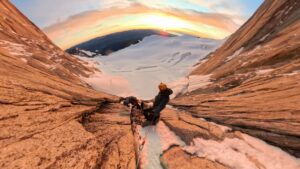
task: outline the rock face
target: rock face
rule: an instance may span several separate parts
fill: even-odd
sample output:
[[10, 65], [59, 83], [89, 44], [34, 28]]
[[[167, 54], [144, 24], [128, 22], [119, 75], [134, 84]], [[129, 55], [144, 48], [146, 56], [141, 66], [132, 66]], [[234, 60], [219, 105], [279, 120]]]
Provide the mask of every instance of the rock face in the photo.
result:
[[[185, 111], [174, 109], [166, 109], [162, 114], [160, 125], [160, 134], [168, 141], [170, 133], [164, 133], [167, 128], [178, 136], [184, 145], [171, 146], [162, 153], [159, 160], [166, 168], [207, 168], [216, 169], [239, 168], [264, 168], [281, 167], [290, 164], [291, 168], [299, 168], [298, 162], [280, 150], [270, 146], [245, 134], [253, 135], [282, 148], [293, 155], [300, 156], [300, 70], [300, 37], [299, 33], [300, 21], [300, 3], [295, 0], [277, 1], [266, 0], [257, 13], [220, 48], [214, 53], [193, 72], [194, 79], [205, 77], [206, 83], [199, 88], [196, 80], [190, 92], [173, 100], [172, 104]], [[66, 53], [57, 47], [7, 0], [1, 0], [0, 5], [0, 157], [0, 168], [104, 168], [117, 168], [126, 169], [136, 168], [136, 145], [129, 118], [129, 109], [117, 103], [118, 97], [94, 91], [80, 77], [87, 77], [96, 71], [96, 69]], [[222, 153], [228, 151], [234, 156], [229, 159]], [[230, 128], [218, 125], [207, 120], [230, 126]], [[239, 156], [248, 163], [239, 162]], [[280, 159], [269, 163], [279, 155]]]
[[[276, 147], [270, 145], [256, 138], [250, 136], [244, 133], [225, 126], [219, 125], [215, 123], [207, 121], [205, 119], [196, 117], [191, 113], [169, 107], [163, 110], [160, 121], [154, 126], [147, 123], [140, 123], [145, 120], [135, 108], [132, 117], [132, 126], [138, 147], [139, 160], [139, 167], [144, 168], [166, 169], [193, 168], [226, 169], [232, 168], [245, 169], [298, 169], [300, 166], [300, 161], [287, 153]], [[140, 124], [146, 127], [141, 128]]]
[[[113, 103], [117, 102], [118, 98], [104, 93], [97, 92], [89, 88], [85, 83], [80, 80], [80, 76], [86, 77], [96, 70], [85, 63], [64, 52], [57, 47], [36, 27], [25, 17], [7, 0], [1, 0], [0, 5], [0, 103], [0, 168], [100, 168], [134, 168], [135, 154], [133, 146], [133, 140], [127, 115], [128, 110], [121, 106]], [[93, 124], [99, 124], [98, 128], [93, 128]], [[106, 118], [109, 114], [112, 118]]]
[[215, 163], [211, 161], [201, 158], [199, 158], [187, 153], [181, 149], [177, 147], [173, 147], [165, 153], [163, 155], [161, 158], [162, 162], [163, 160], [165, 164], [168, 168], [175, 169], [182, 169], [183, 165], [185, 168], [194, 169], [204, 168], [207, 169], [228, 169], [228, 168], [218, 163]]
[[287, 151], [295, 156], [300, 157], [300, 3], [296, 0], [276, 1], [266, 0], [250, 20], [246, 23], [224, 43], [225, 44], [209, 56], [206, 62], [202, 62], [192, 73], [193, 76], [202, 77], [209, 77], [208, 83], [200, 88], [178, 97], [172, 101], [173, 105], [193, 113], [193, 116], [200, 117], [229, 126], [236, 130], [239, 130], [262, 139]]

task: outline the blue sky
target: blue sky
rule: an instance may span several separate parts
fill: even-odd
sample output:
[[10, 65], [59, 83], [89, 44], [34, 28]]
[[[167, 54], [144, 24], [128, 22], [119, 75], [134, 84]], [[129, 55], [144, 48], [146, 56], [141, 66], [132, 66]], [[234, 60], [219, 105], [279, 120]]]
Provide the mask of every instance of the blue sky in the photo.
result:
[[134, 29], [152, 29], [166, 30], [189, 34], [202, 37], [217, 39], [221, 39], [228, 36], [241, 26], [256, 10], [264, 0], [25, 0], [12, 0], [10, 1], [38, 26], [43, 29], [46, 34], [58, 45], [64, 49], [78, 43], [100, 36], [118, 31]]
[[[74, 15], [76, 15], [86, 11], [95, 10], [101, 10], [107, 7], [117, 6], [121, 6], [130, 2], [139, 2], [151, 6], [156, 7], [160, 6], [164, 8], [168, 7], [183, 10], [194, 10], [200, 12], [207, 12], [209, 13], [218, 11], [214, 9], [210, 9], [206, 4], [208, 0], [204, 0], [203, 5], [201, 4], [203, 0], [159, 0], [161, 1], [154, 0], [148, 1], [150, 0], [25, 0], [11, 0], [12, 3], [16, 5], [19, 9], [35, 23], [40, 27], [43, 28], [65, 20]], [[222, 8], [232, 10], [240, 8], [240, 16], [248, 18], [252, 15], [255, 10], [259, 7], [263, 0], [210, 0], [216, 8], [218, 5], [220, 10]]]

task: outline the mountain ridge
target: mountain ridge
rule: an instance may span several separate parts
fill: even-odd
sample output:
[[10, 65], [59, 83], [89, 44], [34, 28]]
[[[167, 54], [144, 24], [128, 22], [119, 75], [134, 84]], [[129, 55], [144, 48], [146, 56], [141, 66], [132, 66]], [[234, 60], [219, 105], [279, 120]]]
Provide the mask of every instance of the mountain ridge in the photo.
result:
[[[174, 105], [182, 106], [186, 110], [191, 111], [197, 116], [209, 119], [216, 122], [227, 125], [262, 139], [287, 151], [299, 157], [300, 150], [299, 105], [300, 95], [299, 90], [300, 86], [299, 82], [300, 78], [299, 70], [300, 58], [299, 54], [300, 46], [299, 40], [300, 34], [299, 2], [292, 0], [286, 1], [265, 1], [252, 18], [227, 40], [222, 46], [209, 56], [207, 61], [199, 64], [197, 68], [190, 74], [193, 76], [204, 77], [209, 77], [206, 81], [207, 85], [202, 86], [198, 89], [179, 97], [173, 101]], [[194, 101], [189, 101], [193, 98]]]
[[[113, 52], [115, 52], [130, 46], [131, 45], [136, 44], [140, 41], [142, 40], [146, 37], [151, 35], [155, 35], [168, 36], [168, 37], [173, 36], [175, 36], [170, 33], [166, 32], [157, 30], [152, 30], [143, 29], [139, 30], [132, 30], [120, 32], [115, 33], [99, 37], [93, 39], [82, 43], [68, 49], [66, 51], [71, 54], [82, 54], [82, 56], [93, 57], [97, 55], [108, 55]], [[92, 52], [91, 56], [87, 55], [79, 51], [82, 50]]]
[[[192, 75], [184, 79], [187, 93], [181, 95], [171, 101], [172, 106], [168, 105], [161, 115], [160, 123], [156, 126], [143, 127], [134, 125], [130, 118], [130, 109], [119, 103], [119, 97], [93, 90], [83, 79], [101, 73], [90, 64], [64, 52], [55, 45], [7, 0], [1, 0], [0, 5], [0, 150], [0, 168], [111, 168], [132, 169], [148, 165], [164, 167], [170, 167], [174, 169], [208, 167], [212, 169], [224, 169], [235, 168], [298, 169], [300, 165], [299, 160], [299, 122], [299, 71], [299, 25], [299, 20], [281, 16], [298, 13], [299, 8], [295, 8], [293, 12], [285, 14], [280, 7], [288, 9], [295, 4], [297, 0], [277, 1], [266, 0], [253, 17], [217, 51], [201, 62]], [[261, 44], [250, 51], [244, 43], [260, 31], [263, 26], [267, 26], [269, 19], [278, 14], [283, 23], [293, 23], [263, 40]], [[243, 29], [250, 31], [251, 37], [245, 37]], [[251, 32], [252, 23], [259, 23]], [[148, 139], [144, 137], [146, 131], [150, 132]], [[144, 151], [140, 152], [141, 146], [145, 146]], [[142, 164], [136, 164], [141, 158]], [[237, 41], [244, 38], [247, 40]], [[267, 20], [258, 21], [263, 18]]]

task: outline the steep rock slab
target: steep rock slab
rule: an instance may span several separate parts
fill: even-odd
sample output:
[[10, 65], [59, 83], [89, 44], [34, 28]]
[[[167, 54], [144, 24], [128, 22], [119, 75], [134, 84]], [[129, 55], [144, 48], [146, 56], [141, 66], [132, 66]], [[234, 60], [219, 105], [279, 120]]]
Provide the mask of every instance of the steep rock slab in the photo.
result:
[[76, 58], [63, 51], [51, 42], [47, 36], [37, 27], [30, 21], [7, 0], [2, 0], [0, 3], [1, 14], [0, 15], [0, 44], [1, 58], [5, 56], [8, 60], [8, 58], [15, 60], [16, 62], [21, 61], [26, 63], [27, 65], [49, 74], [57, 76], [67, 80], [71, 80], [75, 83], [80, 84], [79, 76], [87, 77], [87, 76], [95, 71], [93, 68], [86, 66], [83, 62]]
[[[95, 168], [107, 160], [98, 157], [102, 156], [109, 156], [111, 151], [116, 155], [116, 150], [106, 151], [107, 147], [101, 147], [106, 150], [102, 153], [99, 149], [99, 140], [109, 139], [107, 135], [98, 135], [82, 125], [79, 121], [86, 119], [92, 114], [99, 113], [107, 114], [120, 112], [123, 108], [115, 107], [110, 107], [112, 113], [102, 107], [110, 103], [117, 102], [118, 98], [104, 93], [94, 91], [81, 81], [80, 76], [86, 77], [94, 72], [94, 68], [87, 66], [87, 64], [67, 54], [57, 47], [34, 25], [25, 17], [7, 0], [1, 0], [0, 5], [0, 97], [0, 168]], [[120, 163], [120, 168], [132, 168], [132, 161], [135, 161], [134, 155], [134, 151], [130, 146], [133, 142], [130, 127], [122, 127], [116, 134], [122, 133], [122, 135], [111, 139], [113, 143], [110, 149], [122, 149], [121, 154], [126, 154], [119, 158], [115, 158], [109, 166], [115, 166]], [[114, 122], [110, 124], [104, 123], [98, 123], [103, 128], [114, 131], [119, 125]], [[121, 120], [126, 124], [129, 117], [122, 116]]]
[[230, 168], [226, 167], [225, 166], [215, 162], [213, 162], [204, 158], [200, 158], [196, 156], [194, 156], [186, 152], [178, 147], [173, 147], [164, 153], [161, 157], [162, 164], [163, 164], [165, 168], [174, 169], [180, 169], [184, 168], [195, 169], [203, 168], [208, 169], [228, 169]]
[[[214, 53], [210, 55], [209, 59], [195, 70], [192, 74], [206, 74], [215, 73], [215, 71], [223, 71], [222, 75], [226, 75], [227, 71], [224, 73], [224, 67], [230, 67], [234, 70], [240, 69], [241, 66], [237, 67], [233, 67], [234, 58], [238, 58], [241, 54], [249, 52], [248, 55], [254, 54], [258, 60], [266, 59], [265, 55], [276, 56], [276, 53], [265, 51], [262, 53], [253, 51], [254, 48], [258, 49], [259, 46], [268, 46], [265, 44], [275, 46], [273, 49], [270, 46], [269, 49], [279, 51], [292, 51], [293, 47], [286, 47], [289, 46], [299, 46], [299, 41], [296, 40], [299, 38], [299, 29], [295, 29], [299, 26], [299, 21], [300, 17], [299, 12], [300, 3], [296, 0], [276, 1], [266, 0], [251, 18], [238, 30], [218, 49]], [[276, 46], [276, 42], [285, 41], [285, 43], [280, 43], [280, 45]], [[239, 64], [245, 63], [243, 62]]]
[[[184, 168], [188, 166], [191, 168], [203, 167], [214, 168], [228, 168], [251, 169], [256, 168], [275, 169], [298, 169], [300, 166], [300, 161], [296, 158], [276, 147], [270, 145], [263, 141], [233, 129], [214, 123], [206, 121], [202, 118], [198, 118], [187, 112], [174, 109], [167, 109], [162, 112], [161, 120], [165, 122], [170, 129], [181, 139], [186, 142], [186, 145], [171, 147], [175, 144], [167, 144], [170, 146], [161, 156], [161, 162], [165, 168]], [[206, 135], [197, 134], [201, 131], [208, 131]], [[161, 139], [160, 142], [164, 142], [168, 139]], [[187, 138], [189, 138], [187, 143]]]
[[194, 76], [205, 77], [209, 77], [208, 82], [204, 85], [198, 84], [199, 88], [175, 99], [171, 104], [194, 113], [192, 116], [203, 117], [245, 132], [280, 147], [294, 155], [300, 157], [300, 92], [300, 57], [299, 53], [300, 49], [300, 4], [297, 0], [275, 1], [266, 0], [250, 20], [246, 23], [224, 43], [225, 44], [209, 56], [207, 61], [200, 64], [198, 68], [191, 74]]
[[131, 130], [131, 124], [129, 116], [130, 114], [130, 110], [119, 104], [110, 104], [105, 106], [100, 111], [96, 112], [88, 117], [82, 121], [83, 125], [87, 131], [91, 132], [95, 136], [97, 140], [97, 144], [96, 148], [98, 155], [97, 159], [96, 168], [111, 169], [119, 168], [126, 169], [134, 169], [136, 164], [135, 150], [134, 143], [133, 145], [134, 139], [133, 134]]

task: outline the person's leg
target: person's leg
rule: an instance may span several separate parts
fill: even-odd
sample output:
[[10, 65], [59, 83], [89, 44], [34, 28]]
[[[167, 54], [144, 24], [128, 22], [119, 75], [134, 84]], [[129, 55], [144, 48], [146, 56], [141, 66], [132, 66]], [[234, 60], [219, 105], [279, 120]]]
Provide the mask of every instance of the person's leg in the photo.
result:
[[145, 110], [144, 109], [143, 114], [147, 121], [151, 121], [153, 117], [153, 116], [151, 112], [151, 110]]
[[153, 125], [155, 125], [159, 122], [160, 118], [160, 115], [157, 115], [153, 117]]

